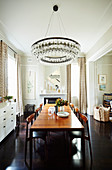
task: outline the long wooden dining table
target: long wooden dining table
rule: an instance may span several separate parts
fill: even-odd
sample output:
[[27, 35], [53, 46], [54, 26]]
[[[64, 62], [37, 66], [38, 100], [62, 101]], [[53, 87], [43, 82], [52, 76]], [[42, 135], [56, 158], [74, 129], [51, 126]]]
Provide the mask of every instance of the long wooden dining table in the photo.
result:
[[[83, 158], [85, 161], [85, 148], [84, 131], [84, 127], [73, 112], [70, 108], [69, 106], [64, 106], [64, 111], [69, 113], [69, 116], [67, 117], [63, 117], [65, 118], [57, 116], [55, 113], [51, 115], [48, 114], [48, 110], [50, 106], [51, 107], [55, 106], [55, 104], [46, 104], [43, 108], [41, 112], [34, 122], [30, 129], [30, 136], [32, 139], [32, 135], [33, 131], [53, 131], [51, 130], [60, 131], [81, 131], [82, 133], [82, 137], [81, 141], [83, 154]], [[32, 140], [30, 140], [30, 169], [32, 169]], [[59, 107], [58, 110], [59, 111], [60, 111]]]

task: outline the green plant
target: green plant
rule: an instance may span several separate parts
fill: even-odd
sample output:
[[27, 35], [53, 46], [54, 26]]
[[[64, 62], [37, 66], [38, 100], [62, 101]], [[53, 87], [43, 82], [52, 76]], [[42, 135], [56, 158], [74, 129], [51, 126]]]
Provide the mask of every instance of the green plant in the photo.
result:
[[4, 98], [5, 100], [9, 100], [13, 98], [13, 96], [5, 96]]

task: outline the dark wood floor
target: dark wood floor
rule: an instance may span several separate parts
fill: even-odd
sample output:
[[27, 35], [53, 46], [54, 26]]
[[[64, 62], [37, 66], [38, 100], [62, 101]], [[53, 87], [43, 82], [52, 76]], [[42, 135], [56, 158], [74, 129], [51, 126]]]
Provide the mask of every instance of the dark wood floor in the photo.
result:
[[[65, 170], [73, 169], [80, 170], [84, 169], [83, 162], [80, 150], [80, 140], [76, 141], [75, 139], [73, 143], [72, 153], [72, 157], [71, 161], [69, 161], [68, 156], [68, 147], [66, 144], [63, 131], [59, 133], [51, 132], [50, 136], [50, 140], [49, 140], [47, 145], [48, 151], [48, 157], [46, 161], [46, 159], [44, 151], [44, 143], [41, 139], [38, 144], [38, 152], [34, 153], [33, 156], [33, 169], [39, 170], [50, 169], [54, 170], [54, 169], [58, 170], [67, 169]], [[88, 170], [92, 169], [93, 170], [112, 170], [112, 122], [105, 123], [101, 123], [95, 120], [94, 120], [92, 116], [88, 116], [89, 120], [89, 124], [91, 135], [91, 139], [93, 155], [93, 163], [91, 164], [89, 152], [88, 142], [86, 142], [86, 156], [85, 169]], [[27, 170], [28, 168], [24, 161], [24, 154], [25, 132], [25, 123], [21, 121], [21, 123], [18, 134], [17, 131], [13, 131], [0, 145], [0, 170]], [[29, 157], [27, 157], [27, 161], [29, 164]]]

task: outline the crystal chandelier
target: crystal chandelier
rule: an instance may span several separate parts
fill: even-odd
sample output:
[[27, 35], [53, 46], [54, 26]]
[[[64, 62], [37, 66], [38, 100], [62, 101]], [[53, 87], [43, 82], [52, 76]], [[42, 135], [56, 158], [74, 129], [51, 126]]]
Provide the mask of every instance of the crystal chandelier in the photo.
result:
[[[80, 50], [80, 44], [74, 40], [70, 39], [71, 38], [59, 37], [49, 37], [40, 40], [34, 43], [31, 48], [33, 49], [31, 51], [34, 56], [38, 58], [37, 59], [40, 63], [49, 65], [68, 64], [72, 63], [75, 58], [77, 57]], [[58, 11], [58, 7], [56, 4], [53, 8], [53, 9], [55, 12]], [[49, 24], [50, 26], [50, 23]]]

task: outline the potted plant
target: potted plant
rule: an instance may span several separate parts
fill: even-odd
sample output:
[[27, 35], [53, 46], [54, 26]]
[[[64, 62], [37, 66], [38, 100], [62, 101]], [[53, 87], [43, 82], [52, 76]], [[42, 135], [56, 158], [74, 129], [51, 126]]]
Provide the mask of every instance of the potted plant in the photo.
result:
[[3, 98], [6, 100], [11, 101], [9, 100], [13, 98], [13, 96], [7, 96], [7, 95]]

